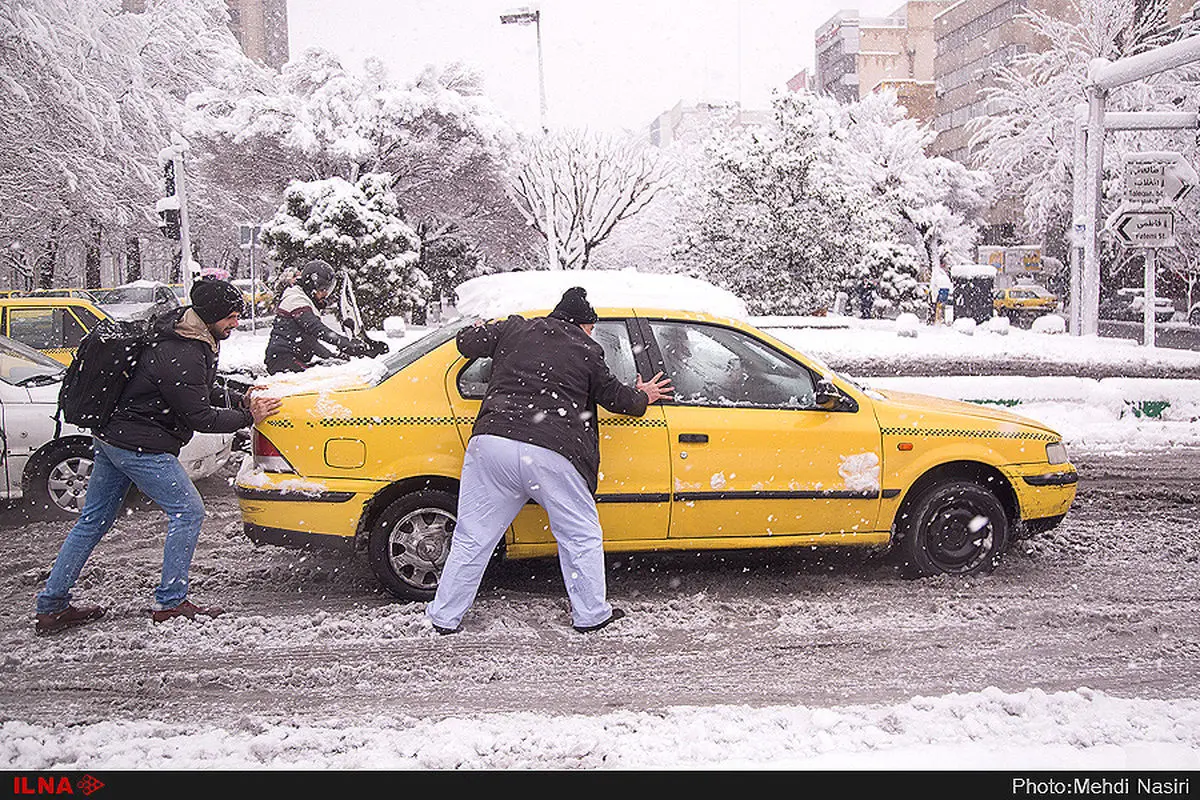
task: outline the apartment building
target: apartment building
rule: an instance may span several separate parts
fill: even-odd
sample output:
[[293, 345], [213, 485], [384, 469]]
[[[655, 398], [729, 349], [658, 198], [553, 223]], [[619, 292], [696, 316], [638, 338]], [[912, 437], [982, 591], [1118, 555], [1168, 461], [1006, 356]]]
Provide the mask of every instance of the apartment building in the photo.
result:
[[816, 30], [815, 90], [844, 102], [856, 101], [872, 92], [892, 90], [913, 118], [928, 122], [932, 121], [935, 109], [934, 21], [939, 13], [954, 4], [951, 0], [911, 0], [884, 17], [864, 17], [856, 10], [842, 10]]

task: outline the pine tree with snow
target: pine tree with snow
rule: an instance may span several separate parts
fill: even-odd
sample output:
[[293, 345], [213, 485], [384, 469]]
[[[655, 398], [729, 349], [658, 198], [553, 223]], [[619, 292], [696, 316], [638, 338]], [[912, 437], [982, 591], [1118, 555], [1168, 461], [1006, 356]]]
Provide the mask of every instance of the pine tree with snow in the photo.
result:
[[434, 286], [418, 266], [420, 240], [415, 230], [406, 223], [391, 187], [392, 175], [368, 172], [354, 185], [340, 178], [291, 183], [284, 192], [284, 202], [276, 214], [263, 226], [262, 236], [271, 256], [286, 267], [301, 267], [309, 260], [322, 259], [339, 271], [347, 270], [360, 307], [365, 325], [378, 328], [386, 317], [400, 315], [426, 307]]

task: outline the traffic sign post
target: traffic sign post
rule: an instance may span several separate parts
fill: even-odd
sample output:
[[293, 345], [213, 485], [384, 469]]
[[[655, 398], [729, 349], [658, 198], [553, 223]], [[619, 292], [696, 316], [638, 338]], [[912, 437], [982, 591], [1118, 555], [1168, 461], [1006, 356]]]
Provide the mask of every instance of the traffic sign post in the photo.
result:
[[1155, 248], [1174, 246], [1174, 212], [1167, 209], [1136, 209], [1120, 208], [1108, 219], [1107, 226], [1122, 243], [1130, 247]]
[[1174, 206], [1181, 202], [1200, 181], [1200, 177], [1179, 152], [1140, 152], [1124, 155], [1124, 187], [1123, 200], [1126, 205]]
[[251, 224], [240, 224], [239, 229], [239, 242], [241, 247], [249, 249], [250, 289], [251, 333], [256, 332], [257, 326], [257, 281], [255, 253], [261, 231], [261, 225]]

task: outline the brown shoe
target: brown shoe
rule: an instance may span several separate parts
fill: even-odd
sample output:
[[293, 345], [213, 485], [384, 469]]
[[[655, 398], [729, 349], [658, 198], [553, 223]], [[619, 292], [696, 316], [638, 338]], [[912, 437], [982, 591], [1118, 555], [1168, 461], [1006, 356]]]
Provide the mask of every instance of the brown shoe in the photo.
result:
[[92, 605], [78, 606], [69, 605], [64, 610], [57, 612], [36, 614], [35, 632], [39, 634], [50, 634], [97, 620], [104, 616], [106, 610], [101, 607]]
[[212, 618], [219, 616], [224, 613], [223, 609], [214, 606], [208, 607], [198, 606], [185, 599], [174, 608], [152, 611], [152, 618], [154, 622], [161, 622], [178, 617], [183, 617], [189, 619], [194, 619], [198, 616]]

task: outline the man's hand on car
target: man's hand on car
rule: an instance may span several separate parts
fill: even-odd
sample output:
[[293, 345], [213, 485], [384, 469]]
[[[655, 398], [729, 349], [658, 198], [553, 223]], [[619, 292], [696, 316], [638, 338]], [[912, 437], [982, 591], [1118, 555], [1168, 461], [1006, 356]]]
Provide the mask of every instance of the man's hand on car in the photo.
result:
[[658, 372], [650, 381], [643, 381], [639, 373], [637, 376], [635, 387], [645, 393], [649, 399], [647, 403], [652, 404], [661, 399], [669, 399], [673, 398], [674, 389], [670, 384], [670, 378], [664, 377], [662, 372]]

